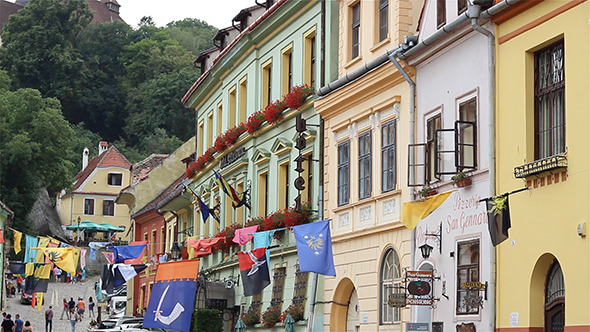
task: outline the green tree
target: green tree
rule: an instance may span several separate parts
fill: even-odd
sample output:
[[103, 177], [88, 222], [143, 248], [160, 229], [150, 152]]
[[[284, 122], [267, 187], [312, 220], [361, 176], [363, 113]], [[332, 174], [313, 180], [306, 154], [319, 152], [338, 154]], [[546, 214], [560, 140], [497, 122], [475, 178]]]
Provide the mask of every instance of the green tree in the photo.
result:
[[84, 110], [84, 112], [70, 112], [79, 116], [70, 120], [75, 123], [84, 122], [87, 128], [92, 128], [105, 139], [111, 141], [116, 139], [121, 135], [126, 116], [126, 96], [120, 85], [119, 80], [125, 75], [125, 67], [120, 59], [126, 46], [130, 44], [132, 31], [128, 25], [120, 21], [99, 24], [92, 24], [79, 36], [77, 45], [85, 64], [83, 73], [85, 78], [74, 93], [76, 97], [70, 106], [77, 110]]
[[[38, 90], [46, 97], [57, 97], [65, 106], [73, 97], [74, 91], [82, 79], [83, 61], [79, 52], [74, 45], [75, 37], [92, 21], [92, 14], [86, 1], [66, 0], [32, 0], [16, 14], [11, 16], [2, 33], [2, 48], [0, 48], [0, 67], [7, 70], [16, 88], [33, 88]], [[65, 114], [68, 118], [73, 114]]]
[[185, 141], [194, 135], [194, 126], [195, 112], [184, 108], [180, 101], [186, 90], [198, 76], [196, 68], [188, 67], [173, 73], [160, 75], [153, 79], [142, 84], [136, 89], [129, 93], [128, 108], [129, 115], [126, 123], [125, 132], [130, 144], [138, 145], [142, 139], [155, 132], [157, 128], [163, 128], [170, 136], [175, 136]]
[[31, 89], [20, 89], [14, 92], [4, 91], [0, 94], [0, 131], [4, 137], [0, 141], [0, 170], [2, 199], [15, 213], [15, 225], [22, 226], [24, 230], [27, 224], [26, 217], [36, 200], [40, 186], [46, 186], [50, 193], [69, 187], [72, 182], [71, 176], [74, 166], [63, 153], [70, 149], [73, 136], [73, 131], [62, 115], [59, 100], [52, 98], [43, 98], [39, 91]]
[[212, 39], [218, 29], [198, 19], [187, 18], [180, 21], [175, 21], [168, 23], [165, 30], [169, 33], [170, 37], [175, 40], [184, 48], [190, 52], [195, 57], [203, 51], [213, 46]]
[[131, 44], [125, 47], [125, 51], [123, 58], [126, 70], [126, 75], [124, 79], [126, 88], [138, 87], [141, 84], [161, 74], [173, 73], [183, 68], [192, 67], [193, 56], [183, 48], [164, 31], [158, 31], [154, 35]]

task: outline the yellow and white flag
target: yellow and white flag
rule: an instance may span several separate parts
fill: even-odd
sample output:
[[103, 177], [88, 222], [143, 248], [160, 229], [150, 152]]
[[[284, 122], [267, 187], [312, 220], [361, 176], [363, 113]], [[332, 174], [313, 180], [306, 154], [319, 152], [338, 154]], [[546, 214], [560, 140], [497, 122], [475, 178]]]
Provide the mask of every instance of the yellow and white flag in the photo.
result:
[[48, 259], [60, 268], [65, 271], [75, 276], [79, 260], [80, 254], [80, 249], [73, 247], [68, 247], [66, 248], [33, 248], [42, 250]]

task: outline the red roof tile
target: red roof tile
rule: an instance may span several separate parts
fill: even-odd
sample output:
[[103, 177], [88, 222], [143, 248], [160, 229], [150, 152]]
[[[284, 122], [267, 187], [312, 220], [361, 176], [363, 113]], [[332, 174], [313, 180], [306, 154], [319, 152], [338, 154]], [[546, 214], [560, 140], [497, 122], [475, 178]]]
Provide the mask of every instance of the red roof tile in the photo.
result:
[[87, 167], [79, 172], [75, 177], [75, 182], [74, 186], [73, 191], [77, 189], [81, 186], [94, 170], [98, 168], [115, 167], [119, 167], [127, 169], [130, 169], [132, 165], [113, 145], [108, 150], [97, 156], [96, 156], [89, 161]]

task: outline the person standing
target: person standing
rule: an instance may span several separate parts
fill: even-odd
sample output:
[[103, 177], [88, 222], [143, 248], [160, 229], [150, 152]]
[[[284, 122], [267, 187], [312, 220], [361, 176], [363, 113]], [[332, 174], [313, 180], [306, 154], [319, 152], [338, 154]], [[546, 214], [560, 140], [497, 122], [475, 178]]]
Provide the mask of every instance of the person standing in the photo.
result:
[[63, 304], [62, 306], [63, 308], [60, 319], [61, 321], [63, 318], [64, 313], [66, 314], [66, 318], [69, 319], [69, 306], [68, 302], [66, 298], [64, 298], [63, 300]]
[[45, 332], [52, 332], [52, 323], [54, 312], [53, 314], [52, 306], [48, 306], [50, 307], [45, 311]]
[[8, 314], [6, 315], [6, 319], [4, 319], [1, 325], [0, 326], [1, 326], [3, 330], [1, 331], [6, 332], [13, 332], [14, 324], [14, 323], [11, 318], [11, 316], [12, 315]]
[[23, 286], [22, 284], [23, 280], [22, 276], [19, 275], [16, 279], [18, 293], [21, 293], [22, 291], [22, 286]]
[[20, 315], [18, 314], [16, 314], [15, 317], [15, 321], [14, 332], [22, 332], [23, 330], [24, 321], [20, 319]]
[[85, 307], [86, 305], [82, 298], [80, 297], [78, 300], [77, 309], [78, 307], [78, 313], [80, 321], [83, 319], [85, 311]]
[[94, 317], [94, 308], [95, 304], [92, 297], [89, 297], [88, 307], [89, 309], [89, 317]]
[[72, 332], [76, 332], [75, 330], [75, 326], [78, 319], [78, 314], [76, 313], [74, 308], [73, 307], [70, 311], [70, 320], [72, 331]]

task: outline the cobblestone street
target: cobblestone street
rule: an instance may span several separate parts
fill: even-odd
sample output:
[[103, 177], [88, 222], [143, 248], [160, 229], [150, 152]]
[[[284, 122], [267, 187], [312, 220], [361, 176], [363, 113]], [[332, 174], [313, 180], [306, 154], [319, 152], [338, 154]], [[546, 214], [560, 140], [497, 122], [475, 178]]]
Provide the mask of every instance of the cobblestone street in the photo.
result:
[[[95, 282], [99, 280], [98, 276], [88, 278], [87, 282], [74, 284], [68, 283], [59, 283], [51, 282], [48, 287], [48, 291], [45, 295], [45, 304], [40, 311], [30, 305], [20, 304], [20, 294], [16, 294], [15, 298], [8, 298], [5, 312], [11, 314], [13, 322], [17, 313], [23, 321], [30, 321], [34, 331], [39, 332], [45, 331], [45, 323], [44, 312], [51, 304], [53, 307], [54, 314], [53, 323], [53, 332], [71, 332], [71, 325], [65, 314], [62, 321], [60, 318], [63, 310], [62, 302], [64, 297], [69, 301], [71, 297], [77, 302], [77, 297], [82, 297], [86, 303], [86, 312], [82, 321], [76, 324], [76, 332], [82, 332], [86, 331], [92, 319], [88, 317], [88, 298], [92, 296], [96, 303], [96, 297], [93, 288]], [[51, 303], [53, 294], [56, 289], [59, 303], [55, 304]], [[94, 310], [96, 315], [98, 309], [96, 305]], [[103, 310], [103, 319], [105, 318]]]

